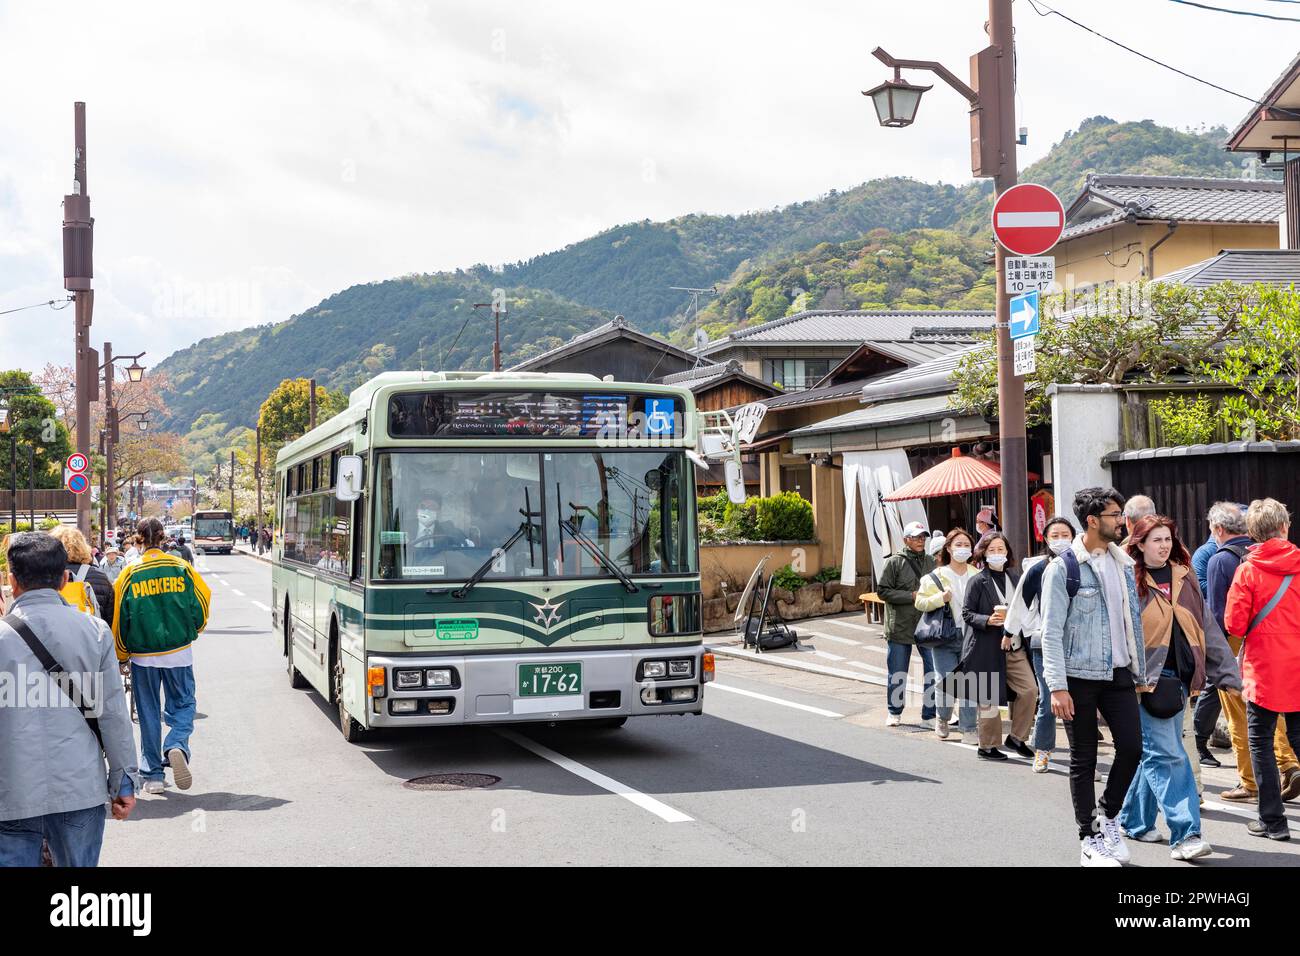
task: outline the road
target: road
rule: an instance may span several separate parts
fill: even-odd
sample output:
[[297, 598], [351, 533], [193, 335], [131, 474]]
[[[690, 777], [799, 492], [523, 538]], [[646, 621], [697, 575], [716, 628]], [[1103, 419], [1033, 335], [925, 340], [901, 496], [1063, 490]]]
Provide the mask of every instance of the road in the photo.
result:
[[[942, 741], [918, 727], [885, 728], [881, 686], [720, 657], [717, 680], [705, 693], [705, 715], [634, 719], [619, 731], [546, 728], [414, 730], [379, 734], [358, 747], [343, 742], [332, 711], [315, 692], [290, 690], [279, 645], [270, 628], [270, 566], [243, 554], [200, 558], [201, 570], [213, 591], [211, 626], [195, 647], [199, 715], [193, 740], [194, 788], [141, 797], [129, 822], [108, 822], [102, 865], [336, 865], [525, 864], [529, 865], [926, 864], [1077, 866], [1078, 857], [1062, 752], [1049, 775], [1033, 775], [1024, 761], [993, 765], [977, 760], [972, 746]], [[1212, 802], [1204, 812], [1205, 836], [1217, 851], [1199, 866], [1297, 865], [1300, 847], [1250, 838], [1243, 827], [1252, 810]], [[455, 772], [494, 775], [501, 781], [482, 790], [416, 791], [402, 785], [412, 777]], [[1136, 866], [1172, 865], [1166, 846], [1130, 843]], [[862, 631], [833, 621], [818, 621], [818, 630], [859, 640]], [[1210, 781], [1207, 797], [1233, 781], [1225, 769]], [[1292, 821], [1300, 825], [1300, 806], [1288, 805]]]

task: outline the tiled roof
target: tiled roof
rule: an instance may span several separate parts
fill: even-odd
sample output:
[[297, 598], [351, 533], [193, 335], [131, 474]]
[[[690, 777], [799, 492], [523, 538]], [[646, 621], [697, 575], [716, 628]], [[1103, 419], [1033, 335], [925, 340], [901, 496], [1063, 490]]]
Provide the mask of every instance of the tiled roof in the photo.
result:
[[635, 339], [686, 361], [693, 361], [697, 358], [694, 354], [667, 342], [641, 332], [633, 327], [621, 316], [616, 316], [613, 320], [587, 332], [578, 334], [565, 343], [510, 367], [507, 371], [525, 371], [532, 370], [564, 355], [581, 351], [602, 341], [619, 337]]
[[1159, 277], [1157, 281], [1204, 288], [1223, 281], [1231, 281], [1243, 284], [1259, 282], [1277, 286], [1300, 285], [1300, 250], [1224, 250], [1215, 256]]
[[1143, 460], [1157, 458], [1191, 457], [1203, 455], [1215, 455], [1237, 453], [1293, 453], [1300, 452], [1300, 441], [1295, 440], [1251, 442], [1241, 441], [1234, 442], [1136, 449], [1125, 451], [1114, 451], [1105, 456], [1106, 462]]
[[703, 347], [699, 353], [707, 356], [736, 345], [792, 344], [857, 345], [864, 341], [904, 341], [913, 338], [914, 333], [932, 328], [980, 330], [990, 328], [994, 322], [992, 311], [882, 311], [860, 310], [802, 312], [736, 331]]
[[860, 379], [855, 381], [785, 393], [763, 400], [763, 404], [771, 410], [818, 404], [857, 397], [867, 379]]
[[772, 395], [779, 391], [776, 387], [746, 373], [738, 361], [733, 360], [722, 364], [704, 364], [692, 369], [664, 376], [661, 380], [663, 384], [674, 384], [685, 385], [694, 393], [698, 393], [727, 379], [735, 379], [751, 385]]
[[953, 414], [946, 394], [884, 402], [870, 407], [854, 410], [835, 417], [790, 431], [788, 437], [793, 438], [916, 421], [921, 421], [945, 414]]
[[1227, 223], [1275, 223], [1286, 209], [1282, 181], [1149, 176], [1091, 175], [1067, 213], [1067, 224], [1062, 236], [1063, 241], [1104, 229], [1131, 217], [1137, 221], [1163, 221]]
[[865, 383], [862, 388], [863, 400], [868, 401], [883, 401], [892, 399], [948, 392], [952, 390], [951, 377], [959, 362], [967, 355], [986, 347], [984, 343], [969, 345], [922, 363]]

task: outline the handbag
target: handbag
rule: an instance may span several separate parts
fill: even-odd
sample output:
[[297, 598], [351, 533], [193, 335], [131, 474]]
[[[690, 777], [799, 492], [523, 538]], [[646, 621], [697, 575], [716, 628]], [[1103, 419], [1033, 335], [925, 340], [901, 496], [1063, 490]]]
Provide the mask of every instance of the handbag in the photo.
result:
[[1185, 703], [1183, 682], [1174, 671], [1167, 668], [1163, 670], [1152, 692], [1139, 695], [1143, 708], [1154, 717], [1160, 719], [1172, 718], [1181, 712]]
[[[914, 639], [917, 646], [922, 647], [938, 646], [955, 640], [960, 636], [949, 606], [945, 604], [935, 610], [924, 612], [918, 621], [914, 631]], [[935, 571], [928, 574], [942, 591], [945, 587]]]

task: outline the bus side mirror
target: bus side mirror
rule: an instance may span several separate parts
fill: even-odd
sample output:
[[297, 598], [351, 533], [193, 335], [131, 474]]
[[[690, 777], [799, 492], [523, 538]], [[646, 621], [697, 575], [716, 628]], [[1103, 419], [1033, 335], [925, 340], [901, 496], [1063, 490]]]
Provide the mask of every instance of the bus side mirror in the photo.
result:
[[345, 502], [355, 501], [361, 497], [363, 487], [362, 483], [363, 461], [362, 456], [352, 455], [344, 455], [339, 458], [337, 468], [337, 478], [335, 490], [335, 496], [337, 500]]
[[741, 466], [739, 462], [733, 459], [728, 459], [724, 465], [725, 479], [728, 496], [731, 502], [741, 505], [746, 499], [746, 491]]

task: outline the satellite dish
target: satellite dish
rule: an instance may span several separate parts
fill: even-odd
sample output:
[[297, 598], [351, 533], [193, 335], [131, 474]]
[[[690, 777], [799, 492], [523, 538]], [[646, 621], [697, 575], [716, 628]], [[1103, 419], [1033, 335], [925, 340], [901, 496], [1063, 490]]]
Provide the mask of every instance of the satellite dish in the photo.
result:
[[751, 575], [743, 591], [734, 616], [734, 625], [739, 628], [747, 614], [746, 609], [757, 580], [771, 557], [771, 552], [762, 558]]
[[696, 349], [702, 349], [709, 344], [709, 338], [708, 334], [704, 329], [700, 328], [694, 332], [694, 343]]

